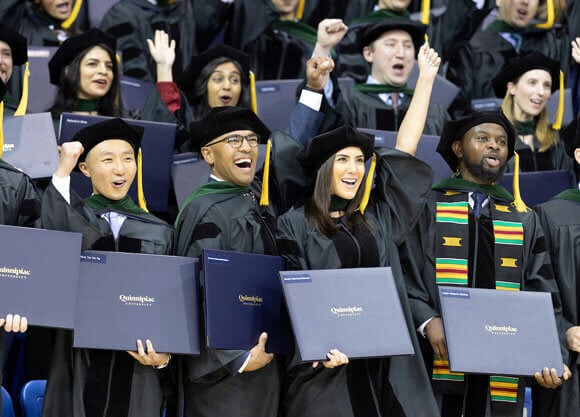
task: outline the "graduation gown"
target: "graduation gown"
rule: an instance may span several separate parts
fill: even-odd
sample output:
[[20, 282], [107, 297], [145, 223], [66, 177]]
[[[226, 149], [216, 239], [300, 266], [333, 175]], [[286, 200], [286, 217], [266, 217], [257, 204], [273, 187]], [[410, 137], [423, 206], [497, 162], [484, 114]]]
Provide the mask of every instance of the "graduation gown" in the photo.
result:
[[[277, 254], [275, 238], [276, 217], [301, 199], [302, 191], [308, 187], [309, 179], [295, 171], [295, 157], [301, 146], [297, 141], [277, 130], [272, 136], [271, 172], [269, 192], [270, 196], [270, 206], [258, 206], [263, 184], [257, 177], [252, 184], [241, 192], [231, 193], [208, 194], [186, 201], [176, 221], [177, 239], [177, 255], [199, 257], [205, 248], [264, 254]], [[200, 356], [183, 358], [184, 378], [184, 396], [183, 407], [186, 416], [212, 416], [273, 417], [277, 416], [281, 376], [277, 359], [258, 371], [237, 373], [238, 361], [245, 356], [246, 351], [209, 349], [203, 349]]]
[[[61, 330], [56, 335], [52, 364], [47, 384], [43, 407], [43, 417], [60, 417], [64, 416], [79, 417], [123, 415], [129, 417], [160, 417], [162, 404], [162, 389], [161, 378], [170, 371], [170, 367], [160, 370], [139, 363], [125, 352], [90, 349], [72, 349], [72, 332]], [[128, 216], [119, 230], [119, 239], [115, 241], [108, 222], [85, 204], [75, 193], [71, 191], [71, 205], [67, 202], [51, 183], [45, 191], [42, 208], [44, 228], [83, 233], [82, 250], [87, 249], [165, 255], [173, 254], [173, 227], [149, 214], [136, 214], [122, 213]]]
[[[438, 293], [435, 277], [436, 229], [435, 225], [437, 194], [434, 190], [430, 195], [427, 207], [413, 232], [402, 246], [402, 257], [406, 266], [406, 282], [414, 323], [416, 329], [433, 317], [440, 316]], [[561, 327], [561, 317], [562, 309], [557, 287], [550, 263], [550, 256], [545, 245], [544, 234], [537, 215], [531, 211], [520, 213], [523, 227], [523, 252], [520, 283], [520, 291], [551, 292], [557, 322]], [[474, 217], [471, 209], [469, 209], [469, 275], [472, 275], [471, 267], [473, 263], [473, 259], [477, 258], [477, 288], [495, 288], [494, 255], [494, 244], [491, 220], [484, 207], [479, 222], [478, 244], [473, 237]], [[485, 417], [521, 417], [523, 410], [525, 380], [520, 378], [518, 385], [517, 401], [513, 407], [493, 407], [489, 391], [485, 396]], [[463, 387], [435, 384], [436, 392], [444, 397], [449, 394], [464, 395]], [[426, 338], [422, 344], [426, 363], [432, 368], [433, 351]], [[510, 201], [490, 196], [490, 204], [510, 205]], [[477, 190], [474, 188], [462, 190], [466, 192]], [[564, 339], [560, 336], [560, 344], [565, 344]], [[470, 380], [470, 375], [466, 374], [466, 380]], [[470, 278], [469, 285], [473, 285]]]
[[[562, 303], [564, 331], [580, 324], [580, 190], [574, 189], [560, 194], [549, 201], [539, 205], [534, 208], [539, 217], [545, 235], [547, 248], [551, 256], [555, 277], [559, 288]], [[578, 363], [578, 353], [569, 351], [570, 355], [568, 365], [572, 373], [572, 378], [555, 390], [547, 390], [540, 387], [533, 390], [533, 406], [534, 412], [541, 416], [552, 417], [577, 417], [580, 413], [580, 367]]]
[[[515, 150], [519, 156], [519, 166], [521, 172], [553, 170], [568, 170], [573, 172], [574, 168], [574, 162], [567, 153], [562, 142], [558, 140], [557, 144], [544, 152], [538, 152], [540, 145], [534, 134], [534, 150], [520, 140], [516, 139]], [[514, 161], [512, 157], [508, 162], [505, 172], [513, 172]]]
[[147, 0], [122, 0], [111, 7], [103, 17], [100, 26], [102, 30], [107, 32], [117, 38], [117, 47], [122, 53], [123, 71], [125, 75], [151, 82], [156, 80], [156, 65], [148, 50], [147, 39], [154, 39], [154, 33], [156, 29], [163, 30], [169, 34], [170, 38], [176, 41], [176, 57], [173, 67], [173, 78], [178, 80], [185, 66], [191, 61], [191, 56], [205, 50], [220, 30], [227, 16], [230, 5], [219, 0], [179, 0], [167, 7], [156, 6]]
[[[342, 114], [347, 123], [349, 123], [356, 127], [392, 131], [398, 131], [400, 125], [409, 107], [411, 101], [411, 97], [407, 95], [404, 96], [398, 110], [398, 115], [396, 115], [391, 105], [387, 105], [377, 94], [369, 93], [365, 93], [351, 89], [342, 89], [336, 104], [336, 111]], [[447, 118], [447, 112], [440, 104], [431, 102], [429, 106], [423, 134], [434, 135], [440, 135], [444, 123]]]
[[[338, 225], [340, 232], [357, 243], [345, 245], [343, 239], [329, 238], [321, 233], [309, 223], [305, 216], [303, 208], [292, 210], [279, 218], [277, 235], [280, 252], [288, 259], [288, 268], [301, 269], [331, 269], [376, 266], [391, 266], [399, 295], [406, 316], [410, 333], [417, 353], [419, 349], [412, 321], [396, 245], [402, 241], [413, 226], [423, 207], [432, 179], [432, 172], [428, 165], [398, 150], [384, 148], [378, 150], [376, 185], [369, 205], [364, 215], [366, 223], [359, 222], [357, 234], [349, 232], [342, 222]], [[368, 410], [358, 411], [359, 404], [351, 404], [347, 388], [347, 369], [363, 361], [354, 361], [348, 365], [329, 370], [321, 367], [313, 371], [310, 364], [300, 365], [301, 359], [297, 355], [292, 362], [289, 379], [283, 400], [283, 415], [288, 417], [311, 416], [338, 416], [371, 415]], [[419, 355], [394, 357], [384, 360], [378, 374], [387, 373], [382, 377], [387, 379], [402, 410], [396, 405], [399, 415], [414, 416], [438, 416], [438, 412], [425, 368]], [[378, 397], [382, 397], [382, 389], [393, 394], [389, 388], [379, 380], [375, 387]], [[383, 415], [392, 415], [393, 410], [385, 404], [381, 404]], [[349, 389], [356, 389], [358, 384], [364, 385], [366, 381], [354, 379]], [[373, 400], [365, 405], [370, 408]]]

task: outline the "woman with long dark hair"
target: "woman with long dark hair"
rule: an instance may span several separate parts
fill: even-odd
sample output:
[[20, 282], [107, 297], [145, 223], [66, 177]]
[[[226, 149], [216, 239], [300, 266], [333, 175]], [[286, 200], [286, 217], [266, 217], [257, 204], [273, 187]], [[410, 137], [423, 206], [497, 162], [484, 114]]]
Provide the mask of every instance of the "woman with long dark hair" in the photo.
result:
[[[298, 160], [305, 174], [315, 178], [314, 191], [305, 206], [282, 215], [278, 221], [277, 240], [279, 252], [286, 258], [290, 269], [330, 269], [390, 266], [396, 281], [398, 293], [406, 315], [411, 336], [418, 353], [419, 347], [413, 325], [397, 248], [411, 229], [423, 208], [432, 182], [432, 172], [429, 166], [413, 157], [424, 127], [433, 83], [441, 60], [434, 50], [424, 45], [418, 54], [419, 76], [412, 102], [398, 132], [396, 149], [375, 149], [376, 167], [375, 188], [371, 193], [372, 167], [365, 181], [365, 163], [373, 154], [374, 138], [347, 125], [316, 137], [298, 154]], [[437, 409], [424, 365], [419, 356], [349, 361], [348, 353], [332, 349], [328, 355], [328, 361], [311, 364], [302, 364], [298, 354], [291, 362], [287, 382], [287, 388], [283, 396], [283, 417], [314, 417], [330, 415], [344, 417], [385, 415], [398, 416], [437, 415]]]
[[69, 39], [63, 43], [49, 62], [50, 82], [58, 87], [55, 101], [50, 110], [54, 118], [58, 119], [63, 112], [119, 117], [123, 115], [123, 109], [120, 101], [119, 86], [119, 68], [115, 53], [116, 41], [98, 29], [94, 28], [80, 35]]

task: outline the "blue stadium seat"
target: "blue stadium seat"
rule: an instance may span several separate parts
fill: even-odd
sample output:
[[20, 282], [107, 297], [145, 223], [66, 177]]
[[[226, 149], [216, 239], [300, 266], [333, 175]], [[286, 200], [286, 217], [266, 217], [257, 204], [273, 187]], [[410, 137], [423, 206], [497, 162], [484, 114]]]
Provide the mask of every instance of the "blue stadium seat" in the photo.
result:
[[525, 411], [524, 412], [526, 417], [532, 417], [532, 395], [530, 386], [525, 388], [524, 407]]
[[15, 417], [15, 415], [13, 405], [11, 398], [9, 394], [4, 387], [1, 387], [2, 401], [2, 405], [1, 416], [4, 417]]
[[20, 403], [22, 411], [22, 417], [41, 417], [44, 395], [46, 387], [46, 380], [33, 380], [27, 382], [22, 388], [20, 395]]
[[[573, 173], [566, 171], [536, 171], [534, 172], [520, 172], [519, 179], [520, 187], [520, 191], [522, 198], [528, 207], [533, 207], [549, 200], [556, 195], [565, 190], [576, 187]], [[513, 192], [512, 181], [513, 183], [513, 173], [506, 173], [499, 184], [505, 187], [508, 191]]]

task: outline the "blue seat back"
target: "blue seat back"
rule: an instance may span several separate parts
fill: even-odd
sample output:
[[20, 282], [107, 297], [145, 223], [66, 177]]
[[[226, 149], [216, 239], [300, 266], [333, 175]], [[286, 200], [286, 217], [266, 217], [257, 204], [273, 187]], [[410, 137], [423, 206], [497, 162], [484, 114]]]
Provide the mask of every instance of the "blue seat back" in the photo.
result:
[[1, 387], [2, 403], [1, 412], [1, 416], [4, 417], [15, 417], [15, 415], [13, 405], [11, 398], [9, 394], [4, 387]]
[[46, 380], [33, 380], [27, 382], [22, 388], [20, 396], [20, 404], [22, 409], [23, 417], [41, 417], [43, 404], [44, 395], [46, 387]]

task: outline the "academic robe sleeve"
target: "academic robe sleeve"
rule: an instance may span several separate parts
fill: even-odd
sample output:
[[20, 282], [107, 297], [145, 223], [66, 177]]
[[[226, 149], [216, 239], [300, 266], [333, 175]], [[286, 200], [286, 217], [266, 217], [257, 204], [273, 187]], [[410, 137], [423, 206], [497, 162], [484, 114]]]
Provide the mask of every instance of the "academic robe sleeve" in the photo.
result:
[[40, 227], [40, 215], [41, 199], [34, 185], [28, 176], [18, 171], [2, 161], [0, 161], [0, 224], [28, 227]]

